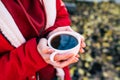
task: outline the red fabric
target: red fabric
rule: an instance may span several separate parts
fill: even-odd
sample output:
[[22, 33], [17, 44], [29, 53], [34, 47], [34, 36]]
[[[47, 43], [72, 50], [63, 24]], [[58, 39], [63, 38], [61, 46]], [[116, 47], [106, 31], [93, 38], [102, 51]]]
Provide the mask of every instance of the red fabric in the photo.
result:
[[[39, 3], [39, 0], [32, 0], [34, 1], [28, 0], [2, 0], [8, 10], [14, 19], [19, 28], [24, 36], [27, 40], [32, 38], [33, 37], [40, 35], [37, 33], [41, 31], [40, 30], [44, 25], [45, 27], [45, 15], [42, 9], [43, 9]], [[25, 9], [27, 13], [26, 15], [25, 13], [21, 7], [18, 1], [20, 1]], [[34, 30], [36, 29], [37, 31]]]
[[[3, 46], [3, 43], [6, 43], [6, 40], [5, 40], [1, 42], [1, 38], [0, 41], [0, 47], [4, 47], [2, 48], [8, 47], [9, 49], [11, 48], [11, 50], [9, 51], [5, 51], [0, 53], [2, 54], [0, 58], [0, 80], [25, 80], [27, 76], [34, 74], [34, 73], [40, 69], [41, 69], [47, 65], [43, 60], [41, 57], [38, 53], [36, 49], [36, 44], [37, 46], [35, 38], [32, 39], [26, 42], [26, 44], [24, 44], [21, 46], [15, 49], [12, 49], [13, 48], [8, 45], [10, 44], [6, 45], [4, 44]], [[4, 56], [3, 54], [4, 52]]]
[[69, 67], [65, 67], [64, 69], [63, 67], [65, 74], [65, 80], [71, 80], [70, 72], [69, 71]]
[[[14, 19], [15, 22], [19, 28], [23, 35], [27, 41], [27, 42], [23, 44], [19, 47], [18, 48], [14, 48], [2, 34], [0, 32], [0, 80], [33, 80], [33, 79], [37, 72], [42, 75], [46, 75], [46, 71], [50, 71], [48, 72], [52, 73], [48, 75], [46, 79], [42, 79], [45, 80], [50, 80], [55, 74], [55, 69], [53, 69], [53, 67], [45, 63], [44, 61], [37, 51], [36, 47], [37, 45], [35, 36], [36, 37], [40, 34], [38, 34], [43, 26], [45, 26], [45, 18], [46, 16], [42, 6], [40, 5], [39, 0], [20, 0], [24, 8], [27, 12], [27, 17], [26, 15], [23, 11], [23, 10], [17, 1], [19, 0], [2, 0], [2, 1]], [[45, 33], [53, 30], [58, 27], [71, 25], [70, 24], [70, 21], [68, 17], [69, 17], [67, 12], [66, 11], [65, 6], [61, 6], [61, 0], [56, 0], [57, 2], [57, 18], [55, 23], [54, 26], [51, 27], [45, 31], [43, 32]], [[70, 80], [70, 77], [69, 72], [67, 68], [65, 68], [66, 78], [65, 80]], [[40, 76], [41, 80], [43, 76]], [[30, 18], [31, 22], [29, 20]], [[40, 73], [39, 71], [40, 69]]]
[[[40, 78], [40, 80], [53, 80], [54, 77], [55, 77], [55, 75], [51, 75], [52, 74], [56, 73], [55, 69], [53, 68], [53, 66], [47, 66], [45, 67], [39, 71], [39, 78]], [[48, 77], [50, 77], [48, 78]], [[50, 75], [51, 75], [51, 76]]]

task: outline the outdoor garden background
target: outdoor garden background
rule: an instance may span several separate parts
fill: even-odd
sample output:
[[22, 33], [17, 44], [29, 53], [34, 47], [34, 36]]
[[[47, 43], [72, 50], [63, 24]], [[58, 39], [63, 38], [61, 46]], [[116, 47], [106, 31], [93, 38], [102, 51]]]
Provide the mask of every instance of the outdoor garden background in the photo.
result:
[[73, 79], [71, 80], [120, 80], [120, 3], [117, 2], [117, 3], [113, 0], [108, 1], [108, 0], [100, 2], [97, 2], [97, 0], [92, 0], [94, 1], [88, 0], [91, 2], [87, 2], [87, 0], [62, 0], [64, 1], [70, 15], [70, 16], [72, 23], [71, 25], [74, 30], [78, 32], [85, 37], [86, 46], [85, 51], [85, 53], [80, 55], [80, 61], [72, 65], [70, 65], [70, 72]]

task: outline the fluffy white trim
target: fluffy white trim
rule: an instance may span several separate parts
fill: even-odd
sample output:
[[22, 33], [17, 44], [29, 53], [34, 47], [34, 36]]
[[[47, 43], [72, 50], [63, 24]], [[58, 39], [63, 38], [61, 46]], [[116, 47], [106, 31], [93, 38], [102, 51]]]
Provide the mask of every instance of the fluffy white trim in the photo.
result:
[[25, 42], [25, 40], [23, 36], [19, 30], [12, 17], [5, 7], [3, 3], [0, 1], [0, 28], [5, 37], [7, 38], [14, 47], [19, 47], [21, 44]]
[[[56, 17], [56, 0], [43, 0], [43, 2], [45, 9], [47, 19], [46, 28], [46, 29], [54, 25]], [[41, 3], [41, 0], [40, 1]]]

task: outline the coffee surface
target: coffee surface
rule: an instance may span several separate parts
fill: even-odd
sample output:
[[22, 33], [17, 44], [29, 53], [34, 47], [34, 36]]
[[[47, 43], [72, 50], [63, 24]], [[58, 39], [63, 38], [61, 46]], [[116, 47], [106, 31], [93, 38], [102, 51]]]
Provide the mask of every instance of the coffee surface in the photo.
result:
[[65, 50], [70, 49], [74, 47], [78, 44], [78, 41], [74, 36], [66, 34], [60, 34], [62, 35], [58, 35], [54, 37], [51, 41], [51, 44], [53, 48], [61, 50]]

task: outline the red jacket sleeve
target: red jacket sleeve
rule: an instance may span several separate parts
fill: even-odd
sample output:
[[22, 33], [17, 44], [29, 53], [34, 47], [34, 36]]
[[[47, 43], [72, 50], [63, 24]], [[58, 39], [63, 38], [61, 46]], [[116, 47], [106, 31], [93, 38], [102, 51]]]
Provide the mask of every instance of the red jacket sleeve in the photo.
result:
[[[34, 39], [32, 39], [28, 41], [24, 44], [17, 48], [12, 50], [9, 52], [3, 53], [5, 54], [0, 55], [0, 80], [18, 80], [20, 78], [24, 78], [29, 75], [31, 75], [31, 74], [36, 72], [38, 70], [46, 66], [47, 65], [44, 61], [39, 54], [36, 49], [37, 49], [36, 47], [37, 45], [35, 37]], [[5, 46], [8, 48], [9, 45], [7, 45], [7, 42]], [[4, 41], [3, 41], [4, 43], [6, 42]], [[0, 45], [2, 44], [1, 42]], [[23, 80], [25, 79], [20, 79]]]

